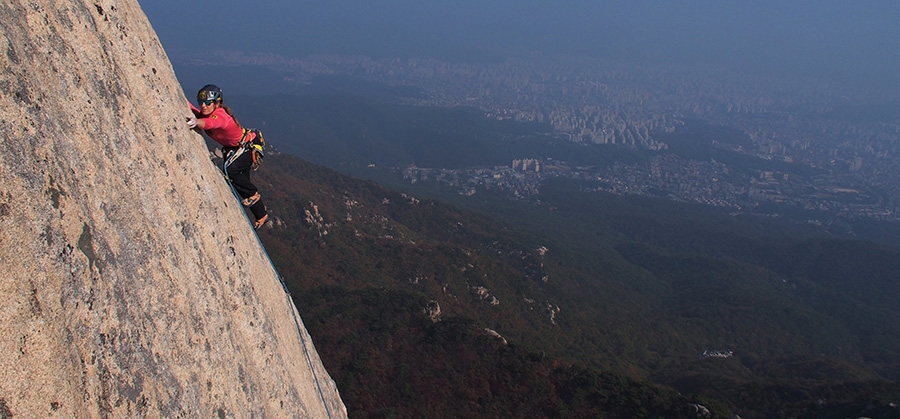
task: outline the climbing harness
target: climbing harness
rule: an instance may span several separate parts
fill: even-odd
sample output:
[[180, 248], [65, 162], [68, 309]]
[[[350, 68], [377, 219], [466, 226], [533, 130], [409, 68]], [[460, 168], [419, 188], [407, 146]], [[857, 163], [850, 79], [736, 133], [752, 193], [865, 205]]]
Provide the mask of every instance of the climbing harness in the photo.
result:
[[223, 172], [226, 178], [230, 184], [230, 179], [228, 178], [228, 174], [227, 169], [239, 156], [243, 154], [245, 150], [243, 146], [230, 150], [224, 160], [223, 168]]
[[[264, 157], [263, 149], [265, 144], [265, 141], [261, 131], [257, 130], [252, 130], [244, 128], [242, 136], [237, 146], [232, 148], [225, 160], [224, 168], [226, 168], [241, 155], [245, 152], [252, 152], [252, 162], [251, 167], [254, 171], [257, 170]], [[250, 132], [254, 133], [253, 140], [246, 140]], [[227, 178], [227, 169], [226, 176]]]

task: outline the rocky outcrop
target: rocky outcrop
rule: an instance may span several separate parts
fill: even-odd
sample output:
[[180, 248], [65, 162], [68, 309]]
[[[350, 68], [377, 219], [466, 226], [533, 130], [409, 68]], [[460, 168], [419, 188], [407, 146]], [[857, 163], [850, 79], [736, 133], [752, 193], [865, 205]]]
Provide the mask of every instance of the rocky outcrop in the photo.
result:
[[135, 0], [6, 0], [0, 6], [0, 290], [5, 299], [0, 307], [0, 413], [5, 417], [279, 417], [346, 417], [344, 406], [285, 290], [226, 183], [209, 159], [202, 138], [184, 125], [185, 98], [155, 33]]

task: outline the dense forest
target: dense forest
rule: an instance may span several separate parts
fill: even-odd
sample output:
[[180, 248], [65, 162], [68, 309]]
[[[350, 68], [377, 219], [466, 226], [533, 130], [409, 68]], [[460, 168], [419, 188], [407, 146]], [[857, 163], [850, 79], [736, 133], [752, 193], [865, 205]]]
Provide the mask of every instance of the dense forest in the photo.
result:
[[[578, 166], [647, 161], [649, 154], [626, 146], [588, 146], [556, 139], [548, 126], [487, 119], [478, 109], [417, 107], [400, 104], [399, 98], [420, 95], [416, 90], [330, 79], [291, 94], [231, 98], [245, 125], [262, 128], [284, 155], [272, 149], [256, 177], [275, 221], [259, 234], [288, 286], [328, 370], [335, 379], [352, 417], [610, 417], [696, 417], [897, 418], [900, 399], [900, 280], [900, 228], [893, 224], [855, 220], [849, 230], [794, 222], [790, 218], [728, 213], [719, 208], [664, 199], [603, 193], [588, 179], [549, 178], [541, 183], [538, 194], [523, 200], [498, 190], [479, 189], [472, 197], [434, 182], [402, 183], [395, 169], [414, 164], [425, 167], [458, 168], [509, 164], [513, 158], [550, 156]], [[685, 158], [729, 162], [741, 171], [782, 170], [784, 164], [711, 149], [705, 142], [710, 136], [738, 144], [749, 140], [739, 132], [722, 130], [699, 122], [664, 137], [670, 152]]]
[[709, 410], [709, 417], [800, 417], [805, 418], [896, 417], [899, 398], [900, 315], [895, 297], [899, 292], [900, 249], [863, 240], [835, 237], [815, 228], [750, 217], [734, 217], [711, 208], [657, 199], [583, 193], [581, 184], [561, 179], [543, 186], [539, 205], [481, 193], [478, 202], [462, 206], [388, 189], [370, 181], [355, 179], [286, 154], [271, 153], [256, 176], [275, 220], [259, 234], [286, 282], [323, 359], [353, 417], [692, 417]]

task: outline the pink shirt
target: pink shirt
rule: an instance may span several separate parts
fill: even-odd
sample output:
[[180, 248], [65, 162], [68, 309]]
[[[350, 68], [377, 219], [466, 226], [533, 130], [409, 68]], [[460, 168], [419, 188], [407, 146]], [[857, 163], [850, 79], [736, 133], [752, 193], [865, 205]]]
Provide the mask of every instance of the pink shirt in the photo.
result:
[[[235, 120], [232, 116], [228, 114], [222, 106], [217, 107], [209, 116], [200, 118], [200, 110], [195, 107], [192, 103], [189, 103], [192, 110], [196, 116], [204, 121], [204, 131], [210, 138], [224, 146], [229, 147], [236, 147], [239, 143], [243, 135], [243, 129]], [[252, 140], [253, 134], [249, 133], [247, 140]]]

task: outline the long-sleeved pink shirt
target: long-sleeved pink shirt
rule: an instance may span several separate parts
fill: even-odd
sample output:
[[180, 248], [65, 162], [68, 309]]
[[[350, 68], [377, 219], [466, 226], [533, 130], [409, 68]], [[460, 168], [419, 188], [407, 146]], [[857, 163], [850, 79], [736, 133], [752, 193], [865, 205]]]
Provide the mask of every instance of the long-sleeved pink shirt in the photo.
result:
[[203, 120], [203, 131], [213, 140], [226, 147], [237, 147], [243, 136], [243, 129], [232, 116], [228, 114], [222, 106], [219, 106], [208, 116], [201, 118], [201, 111], [189, 102], [191, 109], [196, 117]]

